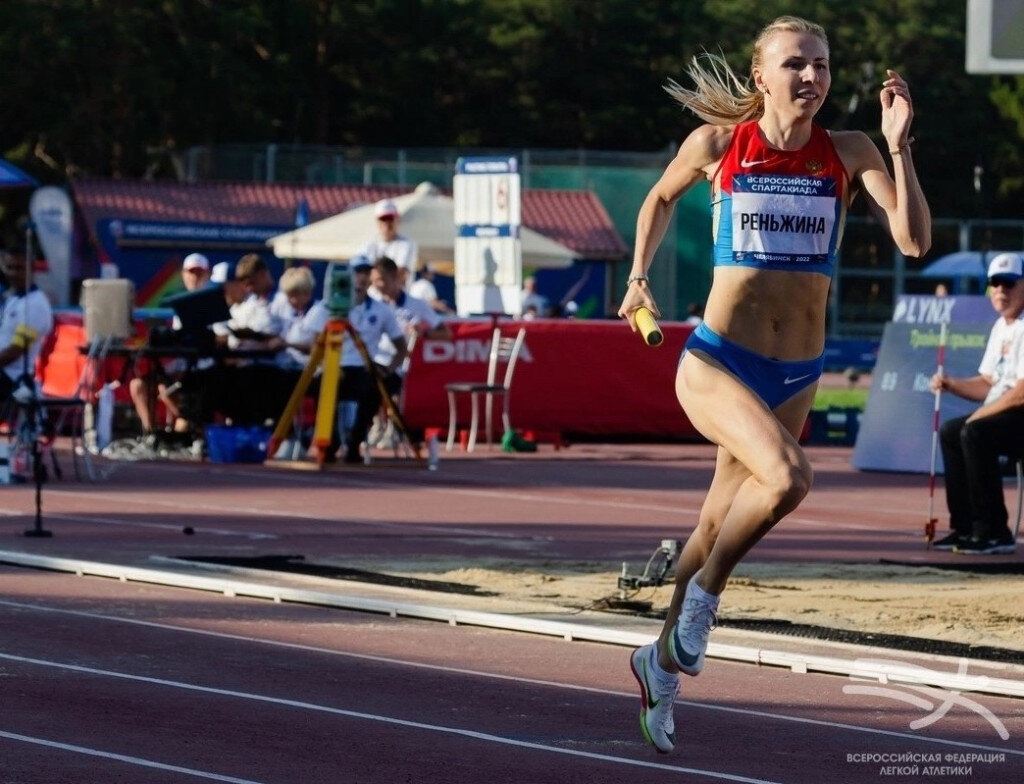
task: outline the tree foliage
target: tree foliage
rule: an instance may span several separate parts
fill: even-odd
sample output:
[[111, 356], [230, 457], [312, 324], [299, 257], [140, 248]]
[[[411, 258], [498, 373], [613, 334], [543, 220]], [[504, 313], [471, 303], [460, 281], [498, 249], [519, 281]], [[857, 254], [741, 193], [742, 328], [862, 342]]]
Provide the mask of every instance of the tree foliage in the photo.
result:
[[[1024, 78], [967, 75], [964, 71], [965, 4], [941, 0], [861, 0], [855, 4], [807, 0], [107, 0], [5, 0], [0, 6], [0, 49], [8, 66], [0, 91], [7, 119], [0, 127], [0, 149], [48, 182], [76, 173], [130, 177], [172, 175], [174, 155], [191, 146], [245, 141], [386, 147], [525, 147], [654, 150], [676, 143], [698, 123], [678, 110], [660, 88], [668, 77], [681, 78], [687, 61], [702, 49], [724, 52], [740, 74], [748, 71], [751, 44], [760, 28], [778, 14], [793, 13], [821, 22], [830, 33], [834, 86], [820, 120], [827, 126], [863, 129], [879, 142], [877, 92], [887, 66], [907, 77], [915, 98], [916, 162], [935, 215], [968, 217], [982, 213], [1016, 217], [1024, 188]], [[976, 165], [984, 171], [980, 193], [973, 188]]]

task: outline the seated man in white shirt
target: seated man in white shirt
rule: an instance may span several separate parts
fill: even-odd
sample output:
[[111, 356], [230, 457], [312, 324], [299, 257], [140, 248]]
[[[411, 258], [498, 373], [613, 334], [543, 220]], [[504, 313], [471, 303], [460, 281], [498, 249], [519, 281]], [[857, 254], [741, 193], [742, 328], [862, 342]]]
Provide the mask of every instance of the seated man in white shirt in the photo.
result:
[[952, 377], [937, 373], [930, 379], [933, 392], [945, 391], [982, 404], [972, 413], [947, 420], [941, 427], [940, 440], [944, 464], [946, 498], [950, 516], [950, 533], [932, 544], [936, 548], [971, 555], [1014, 554], [1016, 547], [1015, 532], [1010, 531], [1008, 511], [1005, 504], [999, 459], [1001, 455], [1019, 456], [1024, 446], [1024, 253], [1000, 253], [991, 260], [988, 271], [989, 298], [998, 317], [993, 325], [976, 376]]
[[[452, 338], [448, 326], [426, 301], [410, 295], [402, 289], [399, 270], [395, 262], [387, 257], [380, 257], [374, 263], [371, 275], [371, 284], [383, 300], [394, 308], [396, 318], [406, 337], [408, 345], [420, 337], [445, 340]], [[395, 396], [401, 391], [403, 368], [399, 366], [392, 375], [384, 375], [384, 369], [392, 365], [395, 352], [392, 342], [387, 336], [383, 336], [374, 353], [374, 362], [380, 367], [388, 392]]]
[[366, 256], [371, 262], [381, 257], [391, 258], [400, 269], [402, 287], [406, 288], [412, 279], [417, 265], [418, 255], [418, 246], [414, 241], [398, 233], [400, 214], [394, 202], [389, 199], [384, 199], [375, 204], [375, 216], [379, 235], [367, 242], [360, 251], [360, 256]]
[[231, 320], [212, 326], [219, 345], [235, 351], [268, 351], [267, 357], [229, 358], [211, 367], [189, 374], [183, 381], [186, 390], [201, 393], [200, 417], [206, 422], [213, 412], [220, 412], [236, 424], [253, 425], [276, 419], [283, 410], [290, 390], [287, 376], [278, 364], [278, 358], [285, 346], [280, 319], [271, 313], [269, 299], [274, 287], [274, 281], [264, 261], [257, 254], [248, 254], [240, 259], [233, 272], [223, 283], [226, 298], [230, 306]]
[[[397, 320], [403, 331], [410, 349], [420, 337], [442, 340], [451, 340], [451, 332], [440, 316], [425, 300], [414, 297], [402, 289], [399, 270], [394, 261], [387, 257], [381, 257], [374, 262], [371, 278], [372, 289], [380, 298], [394, 308]], [[378, 368], [387, 392], [397, 403], [404, 383], [405, 363], [397, 366], [392, 374], [385, 370], [392, 366], [395, 353], [393, 342], [386, 335], [382, 336], [374, 355], [374, 362]], [[382, 415], [378, 415], [378, 423], [371, 438], [371, 443], [380, 443], [381, 439], [387, 439], [390, 432], [390, 424]], [[407, 434], [416, 441], [421, 440], [421, 434]]]
[[0, 251], [0, 267], [7, 279], [8, 289], [4, 292], [0, 314], [0, 401], [10, 400], [20, 386], [35, 394], [35, 366], [44, 342], [53, 329], [53, 312], [49, 300], [43, 292], [28, 284], [28, 273], [25, 256], [18, 252]]

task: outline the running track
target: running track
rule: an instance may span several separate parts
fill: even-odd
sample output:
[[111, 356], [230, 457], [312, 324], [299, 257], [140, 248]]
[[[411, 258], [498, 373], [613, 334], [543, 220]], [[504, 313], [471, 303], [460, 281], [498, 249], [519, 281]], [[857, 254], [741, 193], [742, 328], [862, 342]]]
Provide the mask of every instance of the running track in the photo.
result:
[[[676, 712], [680, 743], [673, 755], [659, 756], [639, 740], [636, 693], [623, 647], [285, 603], [277, 603], [0, 564], [0, 783], [222, 781], [276, 783], [736, 781], [796, 783], [899, 781], [1024, 781], [1024, 701], [972, 693], [928, 726], [910, 727], [943, 706], [949, 694], [868, 684], [844, 678], [713, 660], [697, 679], [686, 679]], [[245, 466], [121, 465], [104, 483], [53, 483], [44, 492], [45, 523], [54, 539], [29, 539], [19, 535], [32, 521], [32, 495], [25, 487], [0, 490], [0, 548], [10, 551], [138, 565], [153, 555], [302, 553], [312, 560], [458, 558], [471, 562], [493, 559], [643, 561], [660, 538], [681, 536], [691, 524], [713, 464], [709, 447], [587, 446], [508, 459], [457, 456], [433, 474], [399, 463], [320, 474]], [[759, 559], [840, 560], [925, 559], [919, 536], [927, 500], [922, 477], [856, 473], [848, 468], [848, 450], [811, 450], [818, 483], [809, 501], [754, 554]], [[194, 526], [196, 536], [181, 536], [182, 525]]]

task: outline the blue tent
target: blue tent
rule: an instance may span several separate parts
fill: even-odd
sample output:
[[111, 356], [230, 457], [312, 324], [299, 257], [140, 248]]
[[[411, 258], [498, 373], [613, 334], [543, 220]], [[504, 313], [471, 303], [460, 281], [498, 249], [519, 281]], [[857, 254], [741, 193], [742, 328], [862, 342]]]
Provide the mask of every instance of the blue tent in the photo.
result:
[[989, 260], [1002, 251], [962, 251], [944, 255], [921, 270], [921, 275], [927, 277], [952, 278], [963, 277], [985, 279]]
[[32, 177], [4, 159], [0, 158], [0, 188], [38, 187], [39, 183]]

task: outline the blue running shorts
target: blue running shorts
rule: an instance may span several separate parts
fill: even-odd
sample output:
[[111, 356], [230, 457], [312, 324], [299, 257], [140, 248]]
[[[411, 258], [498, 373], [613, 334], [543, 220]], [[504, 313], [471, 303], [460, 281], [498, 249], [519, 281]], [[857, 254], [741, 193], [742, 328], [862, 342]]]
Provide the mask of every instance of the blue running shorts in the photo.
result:
[[719, 362], [768, 405], [769, 409], [774, 409], [817, 380], [823, 372], [824, 354], [812, 360], [785, 361], [768, 358], [723, 338], [702, 322], [692, 332], [684, 348], [684, 352], [695, 349], [705, 353]]

